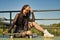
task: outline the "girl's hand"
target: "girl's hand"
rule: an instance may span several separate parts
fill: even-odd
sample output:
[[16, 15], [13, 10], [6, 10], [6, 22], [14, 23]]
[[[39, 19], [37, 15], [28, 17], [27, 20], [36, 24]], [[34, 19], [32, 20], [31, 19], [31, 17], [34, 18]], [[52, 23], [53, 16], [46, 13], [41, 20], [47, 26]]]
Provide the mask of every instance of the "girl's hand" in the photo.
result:
[[3, 33], [4, 35], [8, 33], [9, 32], [5, 31]]
[[30, 7], [30, 12], [34, 12], [33, 11]]

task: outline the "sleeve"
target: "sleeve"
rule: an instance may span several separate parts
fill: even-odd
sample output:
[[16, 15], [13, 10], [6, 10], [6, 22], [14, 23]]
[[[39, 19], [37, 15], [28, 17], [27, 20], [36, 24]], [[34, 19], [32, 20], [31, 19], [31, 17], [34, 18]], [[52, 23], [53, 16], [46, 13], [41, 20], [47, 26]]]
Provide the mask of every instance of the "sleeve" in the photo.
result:
[[32, 22], [36, 21], [35, 20], [35, 17], [33, 11], [32, 13]]
[[14, 25], [13, 25], [8, 29], [8, 33], [11, 33], [12, 28], [14, 28]]
[[33, 22], [35, 21], [35, 17], [33, 11], [30, 16], [30, 21]]
[[16, 14], [15, 19], [14, 17], [13, 23], [8, 30], [8, 32], [12, 33], [11, 32], [11, 31], [14, 27], [14, 26], [18, 17], [18, 14]]
[[18, 14], [17, 13], [13, 21], [13, 24], [17, 24], [16, 23], [18, 17]]

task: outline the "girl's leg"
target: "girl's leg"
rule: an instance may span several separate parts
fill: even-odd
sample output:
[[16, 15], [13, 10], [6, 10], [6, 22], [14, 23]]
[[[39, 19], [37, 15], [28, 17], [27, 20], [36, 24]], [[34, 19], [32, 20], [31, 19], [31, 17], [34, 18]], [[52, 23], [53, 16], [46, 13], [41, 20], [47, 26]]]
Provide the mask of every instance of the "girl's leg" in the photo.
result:
[[25, 31], [20, 34], [22, 34], [22, 38], [25, 38], [27, 34], [29, 38], [32, 38], [32, 33], [29, 29], [29, 31]]
[[53, 37], [55, 36], [51, 34], [46, 30], [45, 30], [39, 25], [35, 22], [32, 22], [33, 26], [38, 30], [44, 33], [44, 37]]
[[44, 32], [44, 29], [39, 25], [35, 22], [32, 22], [33, 26], [38, 30], [42, 32]]
[[32, 38], [32, 32], [30, 30], [26, 32], [26, 35], [29, 37], [27, 38]]

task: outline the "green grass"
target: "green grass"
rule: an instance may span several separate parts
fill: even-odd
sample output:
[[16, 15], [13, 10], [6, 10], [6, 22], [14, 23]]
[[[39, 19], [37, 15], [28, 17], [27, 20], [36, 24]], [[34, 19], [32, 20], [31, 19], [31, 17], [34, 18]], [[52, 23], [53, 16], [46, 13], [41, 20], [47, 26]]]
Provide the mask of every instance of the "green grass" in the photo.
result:
[[[47, 29], [48, 31], [56, 36], [60, 36], [60, 29]], [[43, 34], [44, 33], [40, 32], [34, 28], [33, 28], [30, 30], [34, 33], [37, 33], [37, 35], [43, 36]], [[2, 35], [3, 30], [1, 27], [0, 30], [0, 35]], [[8, 31], [8, 29], [4, 29], [5, 30], [3, 31]], [[12, 31], [13, 33], [13, 30]]]
[[2, 35], [3, 29], [0, 28], [0, 35]]

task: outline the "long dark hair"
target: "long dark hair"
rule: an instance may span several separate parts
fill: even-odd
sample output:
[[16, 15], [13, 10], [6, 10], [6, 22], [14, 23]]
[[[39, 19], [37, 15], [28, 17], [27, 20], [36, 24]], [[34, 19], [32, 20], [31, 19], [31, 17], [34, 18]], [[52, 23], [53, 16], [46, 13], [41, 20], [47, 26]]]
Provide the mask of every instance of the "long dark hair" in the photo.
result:
[[[23, 19], [22, 23], [22, 27], [25, 26], [24, 29], [24, 30], [28, 30], [29, 28], [28, 29], [28, 24], [30, 13], [27, 13], [25, 17], [24, 15], [22, 18]], [[21, 14], [23, 14], [23, 10], [28, 7], [31, 7], [28, 5], [24, 5], [21, 10]], [[28, 19], [25, 19], [26, 18]], [[20, 18], [20, 20], [21, 20], [21, 19]]]
[[25, 8], [29, 6], [30, 7], [29, 5], [24, 5], [21, 10], [21, 13], [23, 13], [23, 11]]
[[[23, 14], [23, 10], [27, 7], [31, 7], [28, 5], [24, 5], [22, 8], [20, 13]], [[30, 10], [26, 15], [26, 18], [29, 18], [30, 14]]]
[[[29, 21], [30, 13], [27, 13], [25, 17], [25, 15], [23, 15], [23, 10], [28, 7], [31, 7], [28, 5], [24, 5], [21, 10], [21, 12], [20, 12], [17, 20], [19, 24], [21, 21], [21, 25], [23, 23], [24, 25], [25, 20]], [[19, 21], [20, 21], [20, 22], [19, 23]]]

